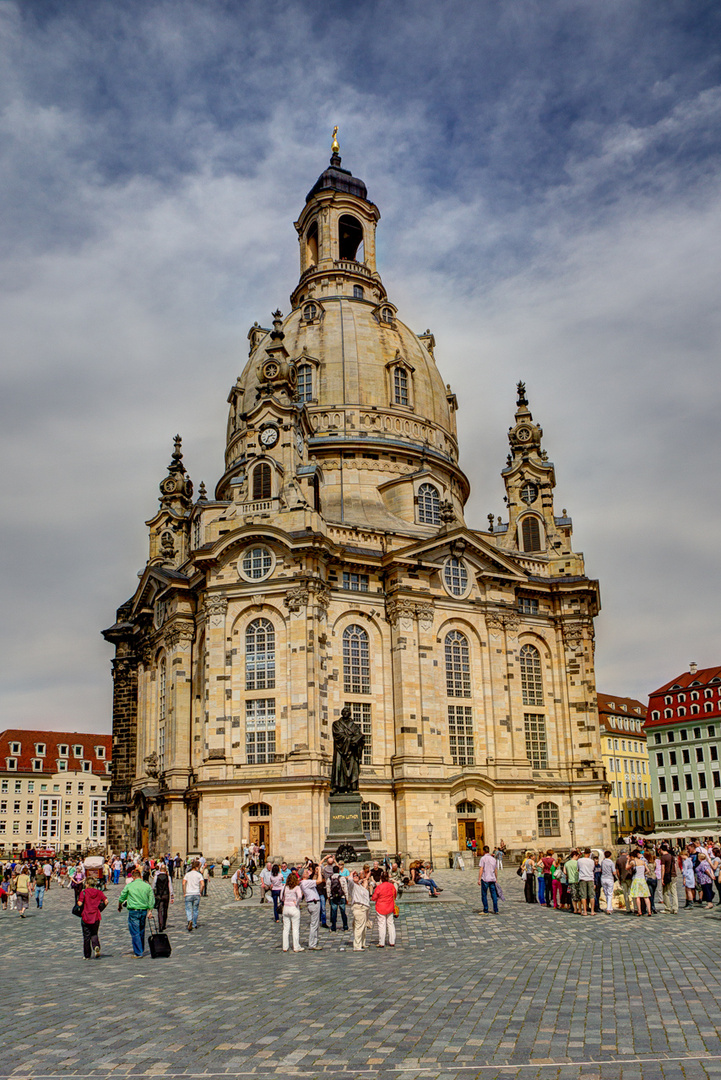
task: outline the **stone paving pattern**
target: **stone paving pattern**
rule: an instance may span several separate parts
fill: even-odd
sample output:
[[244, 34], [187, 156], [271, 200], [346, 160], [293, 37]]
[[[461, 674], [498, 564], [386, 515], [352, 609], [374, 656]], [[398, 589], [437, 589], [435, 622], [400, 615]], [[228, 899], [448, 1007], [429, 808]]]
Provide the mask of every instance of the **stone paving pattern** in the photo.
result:
[[[53, 885], [40, 912], [33, 906], [25, 920], [10, 912], [0, 914], [6, 973], [2, 998], [0, 1077], [30, 1078], [174, 1076], [313, 1077], [481, 1080], [721, 1080], [719, 916], [701, 909], [644, 920], [621, 913], [584, 918], [524, 904], [519, 879], [508, 868], [501, 877], [507, 898], [498, 917], [482, 914], [475, 870], [436, 872], [445, 890], [439, 900], [402, 905], [396, 950], [374, 948], [354, 954], [350, 933], [321, 931], [322, 951], [283, 955], [271, 908], [254, 899], [236, 904], [229, 881], [211, 880], [209, 897], [201, 902], [199, 930], [186, 932], [182, 901], [172, 907], [168, 927], [174, 954], [166, 961], [132, 956], [125, 914], [118, 914], [114, 900], [121, 887], [111, 887], [101, 929], [102, 957], [83, 961], [80, 922], [71, 915], [72, 894]], [[307, 916], [303, 913], [302, 944], [307, 943]]]

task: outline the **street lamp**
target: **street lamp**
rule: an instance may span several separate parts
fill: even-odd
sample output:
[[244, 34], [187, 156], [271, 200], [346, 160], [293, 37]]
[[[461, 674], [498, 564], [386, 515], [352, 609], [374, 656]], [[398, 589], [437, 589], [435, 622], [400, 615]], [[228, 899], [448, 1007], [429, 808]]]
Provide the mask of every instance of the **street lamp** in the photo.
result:
[[575, 826], [574, 819], [570, 817], [568, 824], [571, 836], [571, 844], [572, 848], [575, 847]]
[[429, 821], [427, 825], [427, 828], [429, 839], [430, 862], [431, 872], [433, 869], [432, 843], [433, 823]]

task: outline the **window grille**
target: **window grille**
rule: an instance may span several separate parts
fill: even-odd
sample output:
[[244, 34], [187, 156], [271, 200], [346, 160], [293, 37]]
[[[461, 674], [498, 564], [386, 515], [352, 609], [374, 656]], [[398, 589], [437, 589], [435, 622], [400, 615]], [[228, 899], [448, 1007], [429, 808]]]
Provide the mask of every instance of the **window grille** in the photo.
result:
[[458, 631], [451, 631], [446, 635], [445, 642], [446, 677], [447, 695], [453, 697], [471, 697], [469, 646], [467, 638]]
[[368, 634], [361, 626], [351, 624], [343, 633], [343, 657], [344, 691], [348, 693], [370, 693], [370, 675], [369, 642]]
[[441, 521], [440, 514], [440, 496], [437, 488], [431, 484], [425, 483], [420, 485], [418, 492], [418, 522], [433, 525], [440, 525]]
[[454, 765], [464, 766], [474, 764], [474, 741], [472, 715], [472, 710], [471, 706], [453, 705], [448, 705], [448, 714], [449, 740], [451, 758]]
[[525, 739], [527, 755], [534, 769], [544, 769], [548, 767], [548, 760], [545, 715], [541, 714], [525, 713], [524, 718]]
[[246, 733], [246, 759], [248, 764], [261, 764], [273, 762], [275, 758], [276, 743], [275, 718], [275, 699], [254, 699], [246, 701], [245, 706], [246, 719], [245, 723]]
[[262, 618], [250, 623], [246, 631], [246, 690], [255, 690], [275, 688], [275, 634], [273, 625], [269, 620]]

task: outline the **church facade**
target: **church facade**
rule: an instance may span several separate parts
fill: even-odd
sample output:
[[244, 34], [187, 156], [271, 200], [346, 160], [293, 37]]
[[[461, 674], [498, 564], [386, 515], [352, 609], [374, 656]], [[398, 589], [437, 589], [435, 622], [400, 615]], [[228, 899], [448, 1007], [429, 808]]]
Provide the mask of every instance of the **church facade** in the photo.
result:
[[300, 246], [300, 278], [285, 316], [276, 310], [270, 328], [250, 328], [248, 361], [230, 391], [224, 470], [213, 494], [193, 490], [177, 440], [149, 530], [149, 557], [136, 589], [104, 636], [114, 645], [113, 772], [107, 807], [109, 844], [222, 856], [249, 841], [265, 842], [267, 853], [289, 858], [321, 852], [327, 833], [333, 723], [347, 704], [366, 737], [360, 777], [364, 829], [372, 851], [428, 856], [430, 822], [435, 853], [463, 849], [469, 839], [517, 848], [608, 842], [609, 813], [595, 693], [593, 620], [599, 609], [599, 590], [571, 545], [571, 519], [554, 511], [555, 476], [521, 383], [503, 472], [509, 519], [478, 531], [463, 519], [470, 483], [458, 464], [457, 400], [436, 366], [432, 333], [415, 334], [401, 321], [375, 266], [375, 233], [380, 214], [360, 180], [344, 169], [336, 146], [329, 166], [314, 185], [296, 224]]

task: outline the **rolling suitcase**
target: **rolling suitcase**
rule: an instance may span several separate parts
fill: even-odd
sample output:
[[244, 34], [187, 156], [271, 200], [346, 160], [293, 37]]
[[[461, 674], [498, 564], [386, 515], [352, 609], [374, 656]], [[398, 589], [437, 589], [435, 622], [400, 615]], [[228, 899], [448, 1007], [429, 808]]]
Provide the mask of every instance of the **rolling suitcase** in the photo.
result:
[[151, 932], [148, 938], [148, 944], [151, 958], [163, 958], [170, 957], [172, 950], [168, 936], [164, 933], [158, 932], [155, 923], [153, 915], [149, 913], [148, 918], [150, 926]]

